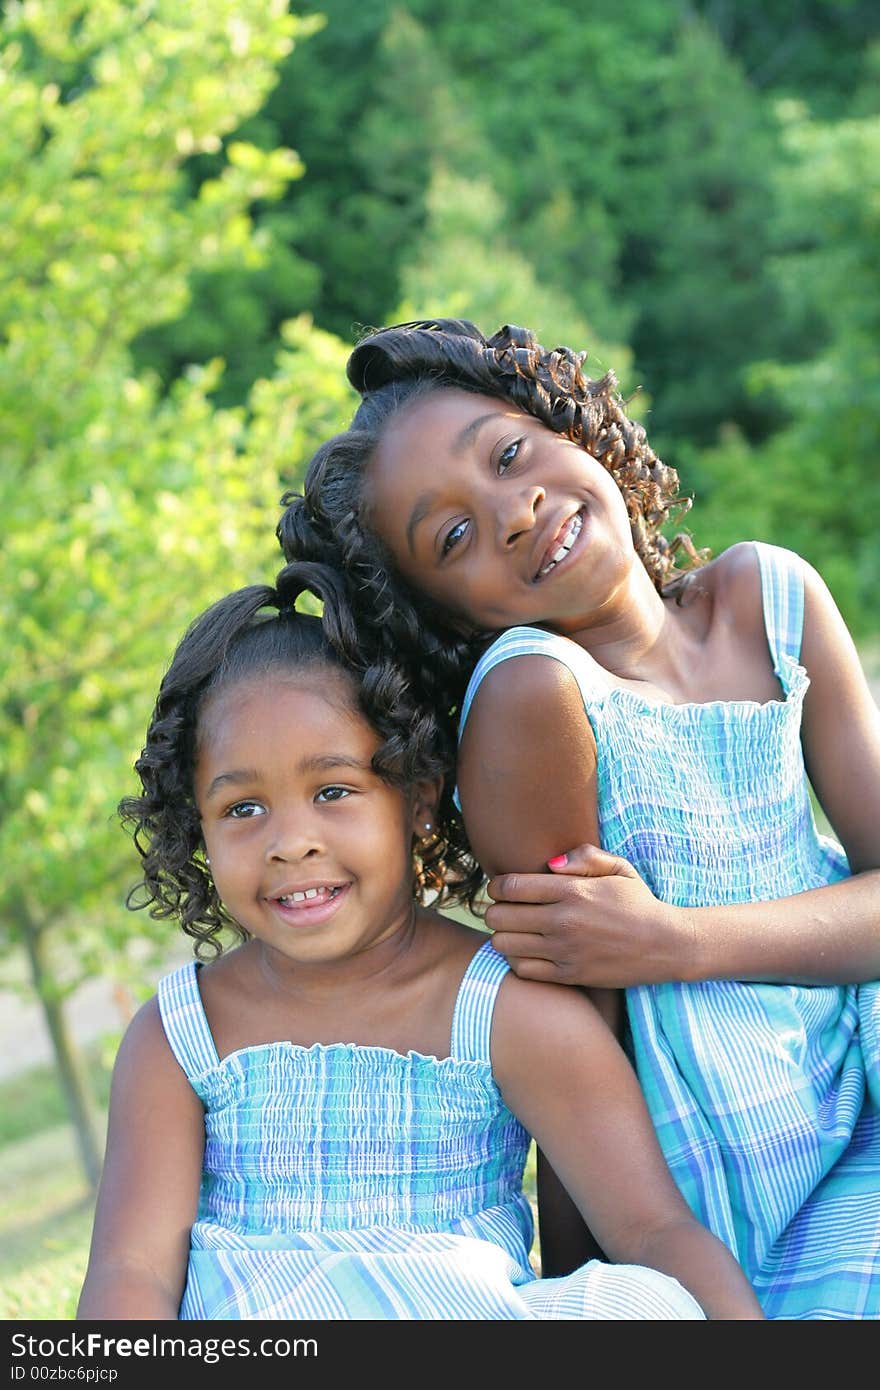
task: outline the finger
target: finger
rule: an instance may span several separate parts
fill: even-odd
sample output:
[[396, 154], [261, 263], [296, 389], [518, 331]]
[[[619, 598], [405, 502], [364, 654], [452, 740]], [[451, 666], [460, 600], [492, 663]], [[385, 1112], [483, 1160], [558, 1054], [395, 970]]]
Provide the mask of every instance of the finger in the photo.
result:
[[495, 949], [509, 958], [514, 957], [530, 957], [548, 960], [552, 959], [547, 943], [542, 937], [525, 933], [512, 932], [508, 930], [497, 930], [492, 932], [492, 941]]
[[509, 963], [511, 968], [518, 978], [550, 983], [566, 983], [558, 966], [548, 960], [526, 957], [510, 959]]
[[[552, 919], [548, 921], [548, 905], [498, 902], [491, 905], [486, 910], [484, 920], [486, 926], [493, 932], [509, 931], [518, 934], [521, 939], [527, 935], [536, 944], [542, 943], [547, 934], [547, 927], [553, 927]], [[540, 955], [547, 954], [543, 949], [533, 953]]]
[[595, 877], [633, 873], [631, 865], [621, 857], [610, 854], [597, 846], [586, 843], [547, 861], [552, 874], [561, 875], [578, 875], [584, 877]]
[[560, 890], [552, 874], [542, 872], [526, 874], [509, 873], [493, 877], [487, 884], [487, 892], [495, 901], [529, 903], [544, 903], [560, 901]]

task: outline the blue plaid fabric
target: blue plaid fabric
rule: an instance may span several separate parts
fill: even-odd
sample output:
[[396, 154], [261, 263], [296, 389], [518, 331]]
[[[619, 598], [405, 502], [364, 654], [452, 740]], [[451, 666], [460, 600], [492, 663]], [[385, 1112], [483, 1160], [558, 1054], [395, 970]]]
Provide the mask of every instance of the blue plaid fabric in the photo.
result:
[[[632, 1053], [666, 1158], [693, 1211], [739, 1256], [770, 1318], [877, 1318], [880, 1304], [880, 985], [829, 987], [711, 982], [634, 988], [626, 991]], [[733, 701], [676, 705], [647, 700], [634, 691], [612, 687], [606, 673], [574, 642], [539, 629], [513, 628], [493, 643], [475, 668], [462, 709], [462, 728], [482, 677], [496, 665], [519, 655], [542, 653], [565, 664], [577, 680], [597, 744], [599, 821], [602, 847], [631, 861], [659, 898], [684, 906], [772, 900], [838, 880], [850, 874], [842, 848], [815, 828], [800, 740], [802, 704], [810, 680], [799, 661], [803, 618], [803, 574], [797, 555], [757, 542], [768, 645], [784, 698], [767, 702]]]
[[539, 1280], [528, 1262], [534, 1223], [521, 1185], [530, 1137], [502, 1101], [488, 1060], [492, 1011], [507, 964], [488, 941], [478, 948], [464, 976], [454, 1010], [450, 1055], [447, 1059], [346, 1044], [302, 1046], [282, 1042], [248, 1047], [219, 1059], [201, 1001], [196, 964], [190, 962], [159, 981], [158, 1000], [168, 1042], [205, 1109], [206, 1146], [199, 1212], [192, 1231], [187, 1282], [180, 1310], [181, 1319], [702, 1319], [697, 1303], [675, 1281], [648, 1269], [591, 1262], [565, 1279]]

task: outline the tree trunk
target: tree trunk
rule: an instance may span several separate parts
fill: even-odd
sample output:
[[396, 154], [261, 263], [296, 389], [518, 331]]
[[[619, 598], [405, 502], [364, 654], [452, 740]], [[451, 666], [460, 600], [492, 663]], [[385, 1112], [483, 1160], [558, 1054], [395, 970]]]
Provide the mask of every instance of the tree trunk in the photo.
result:
[[62, 1091], [76, 1138], [87, 1181], [93, 1192], [97, 1189], [103, 1161], [103, 1143], [100, 1138], [95, 1104], [82, 1053], [68, 1027], [63, 1008], [47, 957], [43, 930], [36, 924], [24, 904], [19, 902], [19, 922], [30, 965], [33, 984], [42, 1007], [54, 1050], [56, 1067]]

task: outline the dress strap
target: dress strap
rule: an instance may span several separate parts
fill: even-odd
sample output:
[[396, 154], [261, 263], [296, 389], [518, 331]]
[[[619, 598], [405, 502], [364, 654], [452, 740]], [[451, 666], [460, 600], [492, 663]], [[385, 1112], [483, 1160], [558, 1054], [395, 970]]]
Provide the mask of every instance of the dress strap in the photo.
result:
[[460, 985], [453, 1014], [451, 1044], [451, 1057], [457, 1060], [490, 1063], [490, 1037], [493, 1012], [499, 986], [510, 968], [506, 958], [495, 950], [490, 939], [480, 946], [469, 963]]
[[800, 557], [790, 550], [760, 542], [754, 542], [760, 566], [764, 619], [767, 638], [775, 673], [787, 691], [789, 682], [789, 664], [800, 662], [804, 612], [804, 594], [803, 569]]
[[159, 981], [157, 995], [161, 1018], [169, 1045], [181, 1067], [190, 1080], [219, 1064], [219, 1058], [203, 1006], [198, 984], [196, 961], [189, 961]]

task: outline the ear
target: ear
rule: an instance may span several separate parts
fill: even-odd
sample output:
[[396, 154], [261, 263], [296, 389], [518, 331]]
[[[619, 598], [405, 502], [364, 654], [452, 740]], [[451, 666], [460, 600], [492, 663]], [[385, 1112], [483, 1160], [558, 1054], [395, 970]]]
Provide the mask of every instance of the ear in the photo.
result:
[[434, 833], [437, 810], [443, 786], [442, 778], [434, 780], [418, 782], [414, 785], [412, 796], [412, 833], [416, 838], [422, 839]]

